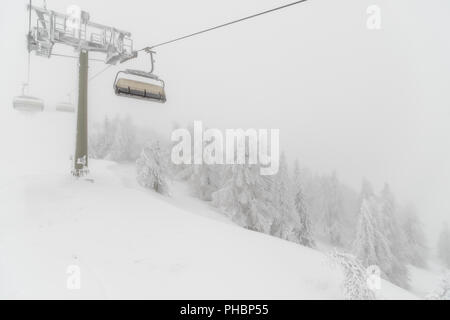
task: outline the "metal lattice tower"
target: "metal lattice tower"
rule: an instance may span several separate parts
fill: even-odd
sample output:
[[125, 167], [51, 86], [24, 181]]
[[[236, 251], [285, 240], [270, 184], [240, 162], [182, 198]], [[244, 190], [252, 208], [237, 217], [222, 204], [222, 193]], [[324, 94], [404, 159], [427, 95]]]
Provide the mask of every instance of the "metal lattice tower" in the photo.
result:
[[[76, 141], [72, 172], [74, 176], [81, 177], [88, 173], [88, 101], [87, 97], [88, 91], [88, 60], [89, 52], [105, 53], [105, 63], [111, 65], [124, 62], [137, 56], [137, 52], [133, 50], [133, 43], [130, 33], [108, 26], [92, 22], [88, 13], [74, 6], [70, 7], [67, 15], [46, 9], [30, 5], [27, 7], [30, 11], [30, 30], [27, 36], [29, 52], [34, 52], [38, 55], [50, 58], [55, 45], [59, 44], [72, 47], [79, 55], [78, 103]], [[31, 12], [35, 13], [34, 21], [31, 18]]]
[[28, 36], [28, 51], [35, 51], [37, 55], [48, 57], [51, 56], [55, 44], [61, 44], [73, 47], [77, 52], [86, 51], [104, 53], [106, 56], [105, 63], [109, 64], [113, 64], [137, 57], [137, 53], [133, 51], [133, 43], [130, 33], [108, 26], [96, 23], [90, 21], [90, 14], [73, 7], [70, 14], [62, 14], [48, 9], [31, 6], [31, 10], [36, 14], [36, 19], [33, 21], [30, 33]]

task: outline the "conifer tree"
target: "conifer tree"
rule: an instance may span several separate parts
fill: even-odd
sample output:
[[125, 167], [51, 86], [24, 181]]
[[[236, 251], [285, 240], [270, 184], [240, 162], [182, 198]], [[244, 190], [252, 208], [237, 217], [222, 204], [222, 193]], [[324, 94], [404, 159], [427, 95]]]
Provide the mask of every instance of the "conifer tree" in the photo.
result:
[[342, 245], [342, 201], [339, 183], [336, 172], [333, 172], [330, 178], [325, 180], [325, 201], [323, 222], [323, 226], [325, 234], [331, 244], [338, 246]]
[[152, 189], [161, 194], [169, 194], [167, 171], [167, 159], [163, 155], [164, 153], [158, 140], [155, 140], [144, 147], [139, 158], [136, 162], [137, 172], [137, 180], [140, 185], [146, 188]]
[[280, 159], [279, 171], [274, 177], [272, 186], [273, 204], [276, 209], [276, 212], [273, 223], [271, 227], [271, 234], [280, 238], [289, 239], [292, 235], [292, 231], [295, 224], [294, 213], [294, 202], [291, 182], [289, 176], [286, 158], [284, 153], [282, 153]]
[[314, 247], [315, 245], [312, 234], [312, 226], [306, 202], [305, 196], [301, 179], [300, 167], [297, 159], [294, 168], [293, 182], [294, 198], [294, 207], [296, 212], [298, 216], [298, 224], [293, 230], [295, 241], [305, 246]]
[[249, 229], [265, 233], [269, 233], [274, 209], [271, 204], [270, 185], [270, 179], [265, 176], [261, 176], [258, 165], [240, 164], [227, 166], [224, 176], [227, 177], [223, 187], [212, 194], [213, 205], [221, 209], [230, 215], [233, 221], [240, 225]]
[[428, 248], [426, 244], [425, 236], [422, 225], [414, 209], [410, 206], [405, 209], [403, 217], [402, 227], [405, 237], [405, 244], [404, 249], [406, 252], [406, 258], [408, 262], [412, 264], [417, 266], [422, 267], [426, 266], [426, 261], [428, 257]]
[[335, 251], [335, 252], [331, 254], [332, 261], [340, 267], [342, 268], [344, 275], [344, 280], [343, 285], [344, 295], [345, 299], [350, 300], [375, 300], [375, 295], [370, 289], [367, 284], [367, 274], [365, 268], [355, 256], [348, 254]]
[[135, 129], [131, 119], [128, 115], [126, 118], [122, 119], [118, 118], [116, 124], [115, 123], [114, 139], [110, 147], [110, 150], [108, 156], [109, 159], [120, 162], [136, 160], [139, 154], [137, 145], [136, 140], [137, 138]]
[[[447, 268], [450, 268], [450, 231], [447, 223], [445, 223], [439, 237], [438, 246], [438, 256]], [[450, 276], [449, 279], [450, 281]]]
[[[384, 236], [389, 246], [392, 256], [391, 267], [389, 271], [386, 271], [387, 277], [400, 286], [406, 288], [408, 287], [408, 271], [406, 265], [406, 260], [405, 249], [406, 243], [404, 234], [397, 217], [396, 206], [394, 196], [387, 184], [385, 184], [379, 200], [380, 204], [380, 212], [379, 221], [380, 229]], [[423, 266], [423, 262], [416, 261], [416, 265]]]

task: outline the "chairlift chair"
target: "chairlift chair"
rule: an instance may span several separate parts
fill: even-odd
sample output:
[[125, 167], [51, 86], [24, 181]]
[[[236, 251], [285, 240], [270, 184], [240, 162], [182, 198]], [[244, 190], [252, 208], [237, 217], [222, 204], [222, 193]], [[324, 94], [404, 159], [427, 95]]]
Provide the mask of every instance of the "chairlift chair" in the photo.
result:
[[73, 104], [72, 104], [68, 102], [61, 102], [56, 105], [56, 111], [63, 112], [73, 113], [75, 112], [75, 108], [74, 108]]
[[[116, 75], [114, 83], [114, 91], [116, 95], [121, 96], [163, 103], [166, 103], [165, 85], [164, 81], [157, 76], [153, 74], [154, 67], [153, 52], [149, 50], [145, 51], [150, 54], [151, 64], [151, 70], [148, 72], [137, 70], [127, 69], [123, 71], [119, 71]], [[121, 74], [125, 75], [124, 77], [120, 76]]]
[[14, 97], [13, 100], [13, 108], [19, 111], [30, 112], [42, 112], [44, 109], [44, 101], [41, 99], [28, 95], [25, 94], [25, 89], [28, 85], [29, 84], [24, 84], [22, 90], [22, 95]]
[[75, 108], [73, 104], [70, 101], [70, 95], [67, 96], [69, 97], [68, 101], [64, 102], [59, 102], [56, 106], [56, 111], [63, 112], [73, 113], [75, 112]]

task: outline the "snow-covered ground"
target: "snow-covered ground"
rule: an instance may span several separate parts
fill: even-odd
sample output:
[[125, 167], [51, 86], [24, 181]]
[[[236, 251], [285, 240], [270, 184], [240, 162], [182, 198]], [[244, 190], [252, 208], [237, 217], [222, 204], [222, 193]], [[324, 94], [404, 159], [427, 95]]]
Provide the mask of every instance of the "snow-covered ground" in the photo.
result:
[[427, 296], [434, 292], [438, 289], [443, 278], [449, 270], [445, 269], [440, 262], [434, 260], [430, 260], [428, 264], [427, 268], [420, 268], [413, 266], [409, 265], [409, 273], [411, 292], [422, 298], [427, 298]]
[[[0, 177], [0, 298], [59, 298], [63, 299], [98, 298], [273, 299], [342, 299], [342, 271], [331, 264], [327, 254], [282, 240], [240, 228], [205, 203], [189, 196], [186, 186], [180, 183], [174, 183], [170, 197], [164, 197], [139, 187], [135, 181], [133, 167], [106, 161], [90, 161], [92, 182], [84, 179], [77, 180], [70, 176], [68, 159], [73, 143], [73, 114], [42, 113], [34, 117], [17, 117], [10, 133], [18, 136], [14, 145], [3, 144], [9, 152]], [[378, 297], [382, 299], [415, 299], [416, 295], [383, 281]], [[81, 289], [69, 290], [67, 286], [67, 268], [72, 265], [79, 266], [81, 273]]]

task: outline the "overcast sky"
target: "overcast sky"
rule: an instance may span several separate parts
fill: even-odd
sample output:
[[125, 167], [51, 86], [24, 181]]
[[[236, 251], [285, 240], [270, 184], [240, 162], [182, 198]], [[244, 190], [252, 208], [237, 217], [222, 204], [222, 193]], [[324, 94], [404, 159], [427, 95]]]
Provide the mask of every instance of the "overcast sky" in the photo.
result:
[[[298, 157], [303, 164], [322, 174], [336, 169], [341, 180], [358, 189], [363, 177], [367, 177], [379, 190], [386, 180], [403, 203], [412, 201], [416, 206], [431, 235], [436, 233], [442, 222], [450, 216], [450, 60], [450, 44], [448, 40], [450, 5], [449, 0], [376, 0], [311, 0], [301, 5], [157, 49], [156, 73], [166, 80], [168, 102], [164, 105], [118, 98], [112, 92], [112, 82], [119, 67], [111, 68], [89, 84], [90, 121], [100, 121], [104, 115], [130, 114], [137, 123], [157, 130], [169, 136], [173, 121], [183, 124], [199, 119], [210, 127], [227, 128], [280, 128], [282, 147], [290, 158]], [[72, 3], [89, 12], [93, 21], [131, 31], [137, 49], [289, 2], [289, 0], [193, 0], [189, 1], [161, 0], [146, 1], [142, 0], [114, 1], [100, 0], [48, 0], [47, 7], [63, 12]], [[26, 1], [4, 0], [0, 14], [2, 73], [0, 77], [2, 110], [2, 121], [7, 121], [12, 97], [20, 92], [20, 84], [26, 77], [25, 35], [27, 27]], [[32, 94], [42, 96], [50, 106], [77, 88], [76, 60], [54, 57], [50, 60], [32, 56]], [[366, 29], [366, 8], [375, 3], [382, 9], [382, 29], [377, 31]], [[147, 57], [141, 56], [137, 60], [127, 63], [127, 67], [148, 69]], [[102, 69], [104, 64], [92, 62], [90, 68], [91, 75]], [[55, 52], [74, 53], [64, 48], [56, 46]]]

